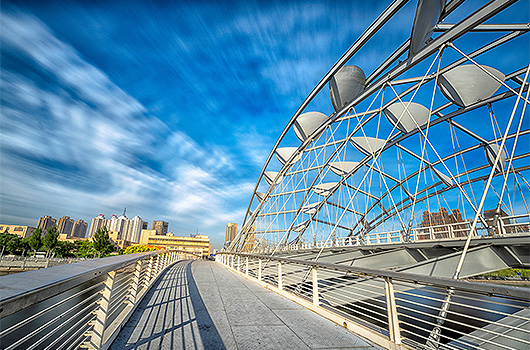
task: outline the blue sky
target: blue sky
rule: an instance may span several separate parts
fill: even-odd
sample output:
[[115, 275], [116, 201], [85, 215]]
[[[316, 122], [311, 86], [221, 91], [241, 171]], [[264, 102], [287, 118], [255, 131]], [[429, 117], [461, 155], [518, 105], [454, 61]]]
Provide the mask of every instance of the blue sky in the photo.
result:
[[[381, 10], [382, 4], [363, 5], [346, 2], [156, 2], [4, 2], [2, 6], [1, 57], [2, 61], [1, 222], [35, 225], [41, 215], [68, 216], [88, 221], [99, 214], [120, 214], [126, 206], [128, 216], [140, 215], [144, 220], [164, 219], [170, 222], [170, 230], [178, 234], [201, 232], [210, 235], [215, 247], [223, 244], [225, 223], [233, 222], [240, 224], [261, 167], [275, 140], [302, 100], [334, 62]], [[349, 16], [362, 13], [354, 21]]]
[[[183, 236], [198, 231], [210, 236], [215, 247], [222, 246], [226, 222], [241, 223], [262, 165], [279, 134], [305, 97], [331, 66], [386, 6], [386, 2], [346, 1], [228, 1], [155, 2], [53, 1], [3, 1], [1, 19], [1, 161], [0, 223], [35, 225], [41, 215], [68, 216], [88, 221], [100, 214], [120, 214], [126, 206], [129, 218], [139, 214], [145, 221], [165, 220], [170, 222], [170, 231]], [[362, 53], [365, 71], [370, 72], [387, 53], [380, 50], [387, 44], [409, 35], [416, 4], [412, 2], [398, 14], [405, 20], [391, 23], [386, 35]], [[317, 100], [313, 107], [329, 114], [331, 105], [328, 100]]]

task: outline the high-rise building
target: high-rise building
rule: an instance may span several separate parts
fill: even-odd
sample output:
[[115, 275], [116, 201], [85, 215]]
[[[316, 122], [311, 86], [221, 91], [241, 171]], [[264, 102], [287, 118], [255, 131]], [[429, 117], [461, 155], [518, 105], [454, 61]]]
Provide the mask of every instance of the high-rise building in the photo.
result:
[[106, 219], [104, 215], [100, 213], [100, 215], [92, 219], [91, 224], [91, 226], [89, 232], [89, 237], [93, 237], [98, 229], [104, 228], [105, 226], [108, 230], [110, 226], [110, 220]]
[[235, 223], [228, 223], [226, 226], [225, 243], [230, 241], [230, 242], [234, 240], [236, 236], [237, 232], [237, 224]]
[[243, 247], [243, 251], [246, 252], [253, 252], [254, 249], [256, 244], [255, 233], [255, 226], [251, 226], [248, 232], [249, 233], [246, 233], [244, 242]]
[[[108, 232], [113, 234], [113, 237], [119, 240], [136, 243], [140, 241], [141, 232], [144, 227], [147, 229], [148, 223], [143, 221], [139, 216], [135, 216], [134, 218], [129, 220], [125, 215], [118, 216], [113, 214], [111, 219], [105, 219], [105, 215], [101, 214], [92, 220], [92, 224], [89, 233], [89, 237], [93, 237], [96, 231], [104, 226], [107, 228]], [[166, 224], [166, 231], [167, 229], [167, 222]]]
[[47, 229], [52, 227], [56, 225], [56, 219], [55, 219], [50, 216], [44, 216], [40, 218], [39, 219], [37, 227], [38, 229], [39, 227], [42, 231], [46, 231]]
[[110, 227], [108, 227], [108, 231], [111, 232], [117, 232], [118, 234], [118, 239], [126, 240], [125, 236], [127, 235], [128, 227], [128, 223], [129, 221], [126, 216], [123, 215], [119, 217], [116, 216], [118, 215], [112, 215], [112, 217], [110, 220]]
[[435, 212], [423, 211], [423, 218], [422, 227], [426, 227], [444, 225], [455, 223], [463, 221], [459, 209], [452, 210], [452, 214], [449, 214], [446, 208], [442, 207], [439, 212]]
[[59, 218], [57, 222], [57, 229], [59, 233], [60, 234], [64, 234], [68, 236], [71, 236], [74, 222], [74, 220], [67, 216], [62, 216], [64, 217]]
[[168, 222], [162, 221], [153, 221], [152, 228], [154, 230], [157, 232], [157, 235], [167, 235], [168, 231]]
[[[431, 232], [434, 234], [434, 238], [439, 238], [458, 237], [467, 236], [468, 224], [462, 217], [459, 209], [454, 209], [450, 214], [445, 207], [441, 207], [439, 212], [435, 212], [423, 211], [423, 220], [420, 227], [429, 228], [429, 230], [422, 230], [423, 234], [418, 235], [418, 239], [426, 239], [425, 234]], [[457, 223], [461, 223], [463, 224], [453, 225]]]
[[73, 225], [71, 236], [81, 238], [85, 238], [87, 229], [87, 225], [88, 226], [86, 222], [80, 219], [76, 221], [75, 221]]
[[123, 231], [122, 238], [124, 240], [137, 243], [141, 240], [140, 239], [141, 233], [144, 222], [139, 216], [135, 216], [135, 217], [127, 222], [127, 230]]

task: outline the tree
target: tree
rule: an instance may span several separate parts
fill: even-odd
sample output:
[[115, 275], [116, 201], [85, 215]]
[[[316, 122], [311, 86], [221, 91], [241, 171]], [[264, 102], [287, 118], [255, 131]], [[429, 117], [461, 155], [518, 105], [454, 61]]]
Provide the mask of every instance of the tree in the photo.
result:
[[99, 257], [107, 255], [114, 251], [114, 246], [109, 237], [108, 232], [106, 227], [98, 229], [94, 235], [93, 240], [93, 245], [95, 250], [99, 253]]
[[47, 229], [47, 232], [42, 240], [42, 244], [47, 251], [47, 257], [49, 257], [56, 246], [57, 246], [59, 233], [56, 226]]
[[4, 253], [11, 254], [15, 254], [15, 252], [20, 249], [19, 248], [21, 244], [22, 243], [17, 240], [19, 239], [21, 240], [19, 236], [12, 234], [6, 229], [3, 233], [0, 233], [0, 248], [1, 246], [0, 253], [1, 251], [0, 256], [4, 254]]
[[1, 249], [0, 252], [0, 256], [2, 256], [4, 254], [7, 244], [11, 239], [12, 234], [9, 234], [8, 230], [7, 229], [2, 233], [0, 233], [0, 245]]
[[9, 241], [7, 241], [5, 249], [7, 253], [15, 255], [18, 253], [21, 254], [24, 249], [24, 245], [23, 241], [21, 237], [17, 235], [10, 235], [10, 237]]
[[56, 255], [63, 258], [68, 257], [72, 257], [74, 256], [75, 244], [71, 242], [67, 241], [59, 241], [56, 246], [55, 249]]
[[27, 238], [27, 242], [30, 248], [34, 251], [34, 256], [36, 252], [36, 251], [42, 248], [42, 230], [41, 228], [37, 228], [29, 238]]
[[81, 258], [93, 258], [94, 256], [94, 251], [95, 253], [93, 242], [89, 240], [83, 241], [78, 240], [74, 242], [75, 246], [75, 256]]

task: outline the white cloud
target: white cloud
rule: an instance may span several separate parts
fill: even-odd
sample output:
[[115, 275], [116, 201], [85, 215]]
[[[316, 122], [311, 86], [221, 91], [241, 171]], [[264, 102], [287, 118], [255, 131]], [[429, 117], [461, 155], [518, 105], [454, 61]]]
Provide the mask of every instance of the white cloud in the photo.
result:
[[[200, 226], [211, 233], [223, 232], [226, 218], [232, 221], [242, 220], [243, 209], [232, 203], [233, 198], [240, 200], [251, 186], [230, 175], [235, 162], [227, 148], [212, 144], [200, 145], [182, 131], [171, 132], [159, 119], [145, 116], [146, 109], [138, 101], [115, 85], [102, 71], [86, 62], [72, 47], [56, 38], [47, 27], [36, 19], [26, 14], [12, 13], [2, 15], [3, 29], [0, 36], [4, 49], [31, 60], [36, 69], [53, 78], [43, 85], [26, 76], [26, 72], [15, 68], [3, 72], [1, 87], [4, 98], [10, 103], [2, 106], [2, 173], [2, 220], [25, 217], [25, 223], [34, 225], [40, 215], [68, 215], [88, 220], [102, 212], [109, 214], [119, 211], [126, 206], [145, 219], [165, 219], [171, 222], [175, 231], [183, 231], [194, 220], [200, 220]], [[162, 170], [143, 165], [144, 161], [161, 163]]]
[[241, 156], [245, 158], [244, 162], [253, 166], [260, 170], [264, 164], [273, 146], [273, 140], [263, 136], [259, 131], [253, 128], [247, 128], [249, 129], [242, 130], [242, 129], [235, 131], [236, 138], [238, 147], [241, 151]]
[[95, 67], [84, 61], [72, 47], [56, 38], [46, 26], [32, 16], [18, 12], [14, 14], [3, 14], [2, 19], [2, 31], [0, 35], [0, 41], [5, 45], [12, 47], [31, 58], [43, 69], [54, 73], [61, 83], [77, 90], [83, 97], [117, 117], [144, 112], [145, 108], [137, 101], [111, 82], [109, 78]]

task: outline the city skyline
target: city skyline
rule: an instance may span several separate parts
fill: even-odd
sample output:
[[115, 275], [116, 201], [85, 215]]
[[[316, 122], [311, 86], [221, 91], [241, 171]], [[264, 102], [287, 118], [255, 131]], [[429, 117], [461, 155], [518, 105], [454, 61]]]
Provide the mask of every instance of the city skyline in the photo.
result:
[[[91, 238], [95, 231], [105, 226], [109, 232], [114, 231], [118, 231], [123, 235], [121, 239], [130, 241], [139, 244], [141, 231], [145, 230], [149, 230], [149, 224], [152, 223], [152, 226], [160, 225], [161, 232], [156, 235], [180, 235], [188, 233], [168, 231], [169, 223], [159, 220], [144, 221], [138, 214], [129, 219], [123, 212], [120, 216], [115, 214], [111, 214], [110, 218], [106, 218], [104, 214], [101, 213], [87, 222], [81, 219], [76, 220], [65, 215], [56, 219], [50, 215], [44, 215], [38, 218], [35, 225], [30, 224], [28, 225], [16, 223], [2, 223], [3, 225], [14, 226], [27, 226], [34, 229], [39, 228], [45, 233], [47, 229], [55, 226], [60, 234], [65, 234], [73, 238]], [[128, 231], [136, 232], [133, 238]], [[124, 225], [121, 219], [125, 219], [128, 223]], [[190, 237], [198, 233], [189, 233]], [[202, 235], [208, 235], [207, 233], [201, 232]], [[78, 226], [84, 226], [83, 230]], [[83, 236], [79, 232], [84, 232]]]
[[[203, 232], [211, 237], [215, 248], [224, 245], [226, 223], [232, 222], [241, 225], [254, 186], [266, 158], [280, 132], [306, 96], [332, 65], [387, 5], [388, 1], [250, 3], [242, 1], [223, 3], [202, 2], [146, 3], [114, 3], [3, 1], [2, 6], [2, 30], [0, 34], [2, 61], [1, 139], [0, 222], [33, 225], [39, 216], [48, 215], [58, 218], [66, 214], [88, 222], [100, 212], [120, 213], [123, 207], [146, 218], [170, 222], [175, 232]], [[410, 34], [416, 4], [411, 2], [399, 12], [391, 30], [398, 38]], [[392, 35], [377, 42], [377, 46], [356, 57], [368, 74], [383, 60], [379, 47], [396, 41]], [[331, 111], [330, 99], [317, 99], [310, 106], [311, 110]], [[528, 11], [515, 11], [511, 22], [527, 22]]]

